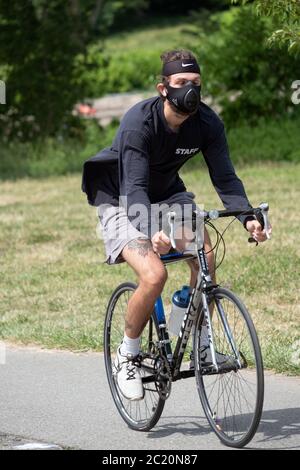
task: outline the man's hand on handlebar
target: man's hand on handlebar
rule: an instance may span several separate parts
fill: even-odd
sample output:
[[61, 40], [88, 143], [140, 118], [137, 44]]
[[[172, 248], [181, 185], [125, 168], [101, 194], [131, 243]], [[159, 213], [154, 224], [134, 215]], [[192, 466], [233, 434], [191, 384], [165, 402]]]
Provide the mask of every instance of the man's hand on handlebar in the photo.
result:
[[[263, 242], [267, 240], [267, 237], [265, 229], [263, 231], [260, 224], [257, 220], [248, 220], [246, 224], [246, 228], [250, 233], [253, 238], [258, 242]], [[272, 230], [272, 228], [270, 224], [268, 233], [271, 234]]]
[[152, 238], [152, 244], [154, 252], [155, 252], [161, 255], [167, 254], [171, 248], [171, 241], [167, 235], [162, 231], [158, 231], [160, 232], [155, 233]]

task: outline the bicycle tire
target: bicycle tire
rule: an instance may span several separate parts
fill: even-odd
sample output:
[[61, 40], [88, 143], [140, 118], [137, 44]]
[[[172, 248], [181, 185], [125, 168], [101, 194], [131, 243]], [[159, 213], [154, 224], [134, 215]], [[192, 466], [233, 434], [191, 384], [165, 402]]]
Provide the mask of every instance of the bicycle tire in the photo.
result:
[[[263, 362], [258, 337], [252, 320], [243, 302], [232, 292], [225, 288], [219, 287], [214, 289], [210, 299], [216, 301], [226, 300], [234, 305], [239, 313], [244, 322], [251, 342], [253, 357], [249, 357], [251, 351], [248, 347], [248, 357], [255, 363], [255, 371], [247, 370], [247, 359], [241, 350], [242, 346], [237, 342], [240, 358], [243, 360], [244, 368], [225, 373], [215, 374], [207, 374], [201, 364], [201, 328], [204, 321], [203, 310], [198, 317], [194, 339], [195, 363], [195, 373], [198, 392], [204, 412], [212, 429], [216, 434], [223, 444], [230, 447], [241, 448], [248, 444], [255, 434], [260, 422], [263, 408], [264, 394], [264, 385]], [[256, 395], [253, 399], [253, 411], [252, 416], [243, 413], [241, 396], [234, 395], [233, 404], [225, 403], [224, 397], [225, 389], [227, 390], [232, 373], [232, 384], [230, 390], [236, 394], [238, 382], [248, 387], [248, 394], [254, 394], [253, 390], [256, 389]], [[246, 431], [239, 437], [234, 436], [232, 428], [236, 427], [236, 423], [240, 423], [241, 428], [245, 425], [245, 421], [249, 421], [249, 425]], [[220, 390], [220, 382], [224, 379], [222, 390], [222, 397], [216, 398], [216, 381], [219, 380], [218, 391]], [[234, 413], [237, 405], [242, 412], [240, 416], [235, 417]], [[254, 375], [256, 379], [256, 383], [252, 390], [249, 379], [254, 380]], [[229, 407], [233, 416], [229, 417], [227, 422], [226, 412]], [[213, 317], [219, 313], [214, 312], [212, 316], [212, 321], [216, 323], [219, 320]], [[240, 327], [235, 324], [233, 329], [238, 331]], [[223, 406], [225, 416], [221, 416], [222, 406]], [[238, 375], [242, 375], [242, 370], [244, 375], [241, 381]], [[245, 398], [245, 402], [249, 408], [249, 401]], [[225, 313], [228, 322], [229, 314]], [[243, 346], [245, 354], [247, 347]], [[229, 341], [226, 342], [225, 345], [229, 346]], [[215, 334], [213, 327], [213, 337]], [[241, 432], [236, 431], [237, 435]], [[214, 379], [215, 383], [211, 385]], [[247, 373], [249, 377], [245, 375]]]
[[[119, 285], [112, 294], [107, 307], [104, 329], [104, 351], [106, 374], [112, 396], [118, 411], [123, 419], [131, 429], [138, 431], [148, 431], [154, 427], [158, 421], [162, 413], [165, 402], [156, 391], [157, 397], [151, 396], [152, 404], [151, 413], [143, 419], [140, 413], [141, 419], [137, 419], [138, 413], [136, 409], [136, 417], [133, 416], [134, 414], [133, 408], [136, 408], [143, 402], [146, 407], [145, 402], [149, 390], [145, 388], [145, 394], [142, 401], [131, 402], [123, 397], [117, 386], [113, 373], [113, 363], [112, 354], [116, 348], [112, 344], [112, 333], [111, 335], [113, 317], [116, 312], [116, 306], [122, 295], [127, 292], [133, 293], [136, 288], [136, 284], [130, 282], [126, 282]], [[159, 330], [154, 313], [153, 313], [144, 331], [145, 332], [151, 321], [152, 323], [152, 329], [154, 325], [154, 328], [158, 339], [159, 337]], [[124, 332], [122, 325], [119, 330]], [[125, 316], [125, 312], [123, 312], [123, 319]]]

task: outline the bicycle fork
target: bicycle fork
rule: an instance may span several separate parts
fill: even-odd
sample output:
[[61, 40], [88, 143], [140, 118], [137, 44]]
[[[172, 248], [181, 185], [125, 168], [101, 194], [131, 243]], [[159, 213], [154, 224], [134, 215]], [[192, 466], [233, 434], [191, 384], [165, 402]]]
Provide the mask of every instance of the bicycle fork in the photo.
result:
[[240, 355], [236, 345], [230, 328], [227, 319], [227, 317], [220, 302], [216, 300], [217, 310], [218, 308], [218, 313], [221, 319], [222, 324], [224, 328], [225, 334], [230, 345], [240, 370], [242, 367], [240, 359]]
[[[212, 318], [210, 314], [208, 302], [207, 298], [209, 293], [213, 288], [212, 280], [209, 272], [207, 260], [204, 250], [202, 249], [198, 250], [198, 258], [201, 271], [201, 279], [200, 286], [196, 285], [198, 289], [203, 284], [202, 293], [202, 303], [205, 322], [206, 323], [207, 333], [212, 361], [213, 369], [217, 374], [219, 371], [219, 367], [216, 358], [216, 353], [212, 322]], [[219, 303], [216, 298], [217, 313], [220, 317], [227, 340], [230, 345], [237, 362], [238, 367], [242, 368], [239, 354], [225, 313], [220, 302]]]
[[[206, 325], [209, 344], [212, 360], [213, 370], [218, 373], [219, 369], [216, 358], [214, 339], [212, 327], [212, 320], [210, 314], [207, 298], [209, 292], [213, 286], [211, 277], [209, 271], [207, 260], [203, 246], [198, 252], [198, 259], [201, 271], [201, 278], [198, 286], [196, 287], [201, 290], [202, 304], [204, 318]], [[203, 326], [202, 324], [201, 333]]]
[[213, 365], [213, 369], [217, 372], [219, 371], [219, 367], [216, 359], [214, 339], [212, 328], [212, 322], [208, 305], [206, 293], [202, 291], [202, 301], [204, 317], [206, 323], [207, 333], [212, 360]]

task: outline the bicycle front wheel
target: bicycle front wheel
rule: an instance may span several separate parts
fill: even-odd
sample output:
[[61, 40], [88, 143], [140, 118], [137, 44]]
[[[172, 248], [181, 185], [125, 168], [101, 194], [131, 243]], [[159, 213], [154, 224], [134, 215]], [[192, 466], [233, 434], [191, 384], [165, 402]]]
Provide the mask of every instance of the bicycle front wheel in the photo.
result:
[[[123, 396], [118, 387], [116, 377], [116, 370], [114, 363], [118, 346], [121, 344], [124, 335], [125, 325], [125, 316], [129, 300], [137, 286], [129, 281], [118, 286], [112, 295], [107, 308], [104, 330], [104, 344], [105, 364], [108, 381], [113, 398], [117, 408], [120, 414], [129, 427], [138, 431], [149, 431], [157, 422], [160, 417], [163, 410], [165, 401], [160, 396], [154, 382], [144, 383], [144, 399], [137, 401], [131, 401]], [[150, 371], [154, 363], [151, 359], [152, 353], [159, 338], [158, 328], [153, 314], [143, 332], [141, 338], [141, 354], [146, 358], [141, 364], [141, 374], [143, 379], [152, 375]]]
[[199, 315], [194, 338], [195, 370], [198, 391], [205, 414], [213, 430], [225, 445], [238, 448], [244, 447], [253, 437], [258, 427], [262, 413], [264, 394], [264, 386], [263, 363], [258, 338], [253, 323], [245, 306], [237, 296], [227, 289], [219, 287], [214, 290], [209, 303], [214, 306], [211, 316], [213, 338], [219, 372], [215, 372], [207, 362], [207, 357], [210, 353], [208, 346], [209, 342], [206, 333], [206, 327], [203, 312]]

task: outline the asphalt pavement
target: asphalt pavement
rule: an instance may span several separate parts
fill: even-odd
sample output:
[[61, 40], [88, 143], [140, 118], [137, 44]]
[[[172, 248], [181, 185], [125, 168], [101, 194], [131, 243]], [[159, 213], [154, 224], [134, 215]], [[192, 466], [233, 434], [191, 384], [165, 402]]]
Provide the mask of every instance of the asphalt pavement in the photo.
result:
[[[194, 378], [179, 381], [173, 384], [171, 397], [167, 401], [162, 415], [157, 425], [149, 432], [143, 433], [130, 430], [119, 415], [112, 400], [106, 378], [103, 353], [76, 353], [7, 346], [5, 364], [0, 364], [0, 449], [32, 448], [124, 450], [177, 450], [226, 449], [210, 429], [204, 416], [198, 395]], [[267, 372], [265, 376], [266, 385], [264, 409], [261, 423], [257, 433], [247, 448], [254, 449], [300, 449], [300, 378], [275, 375]]]

